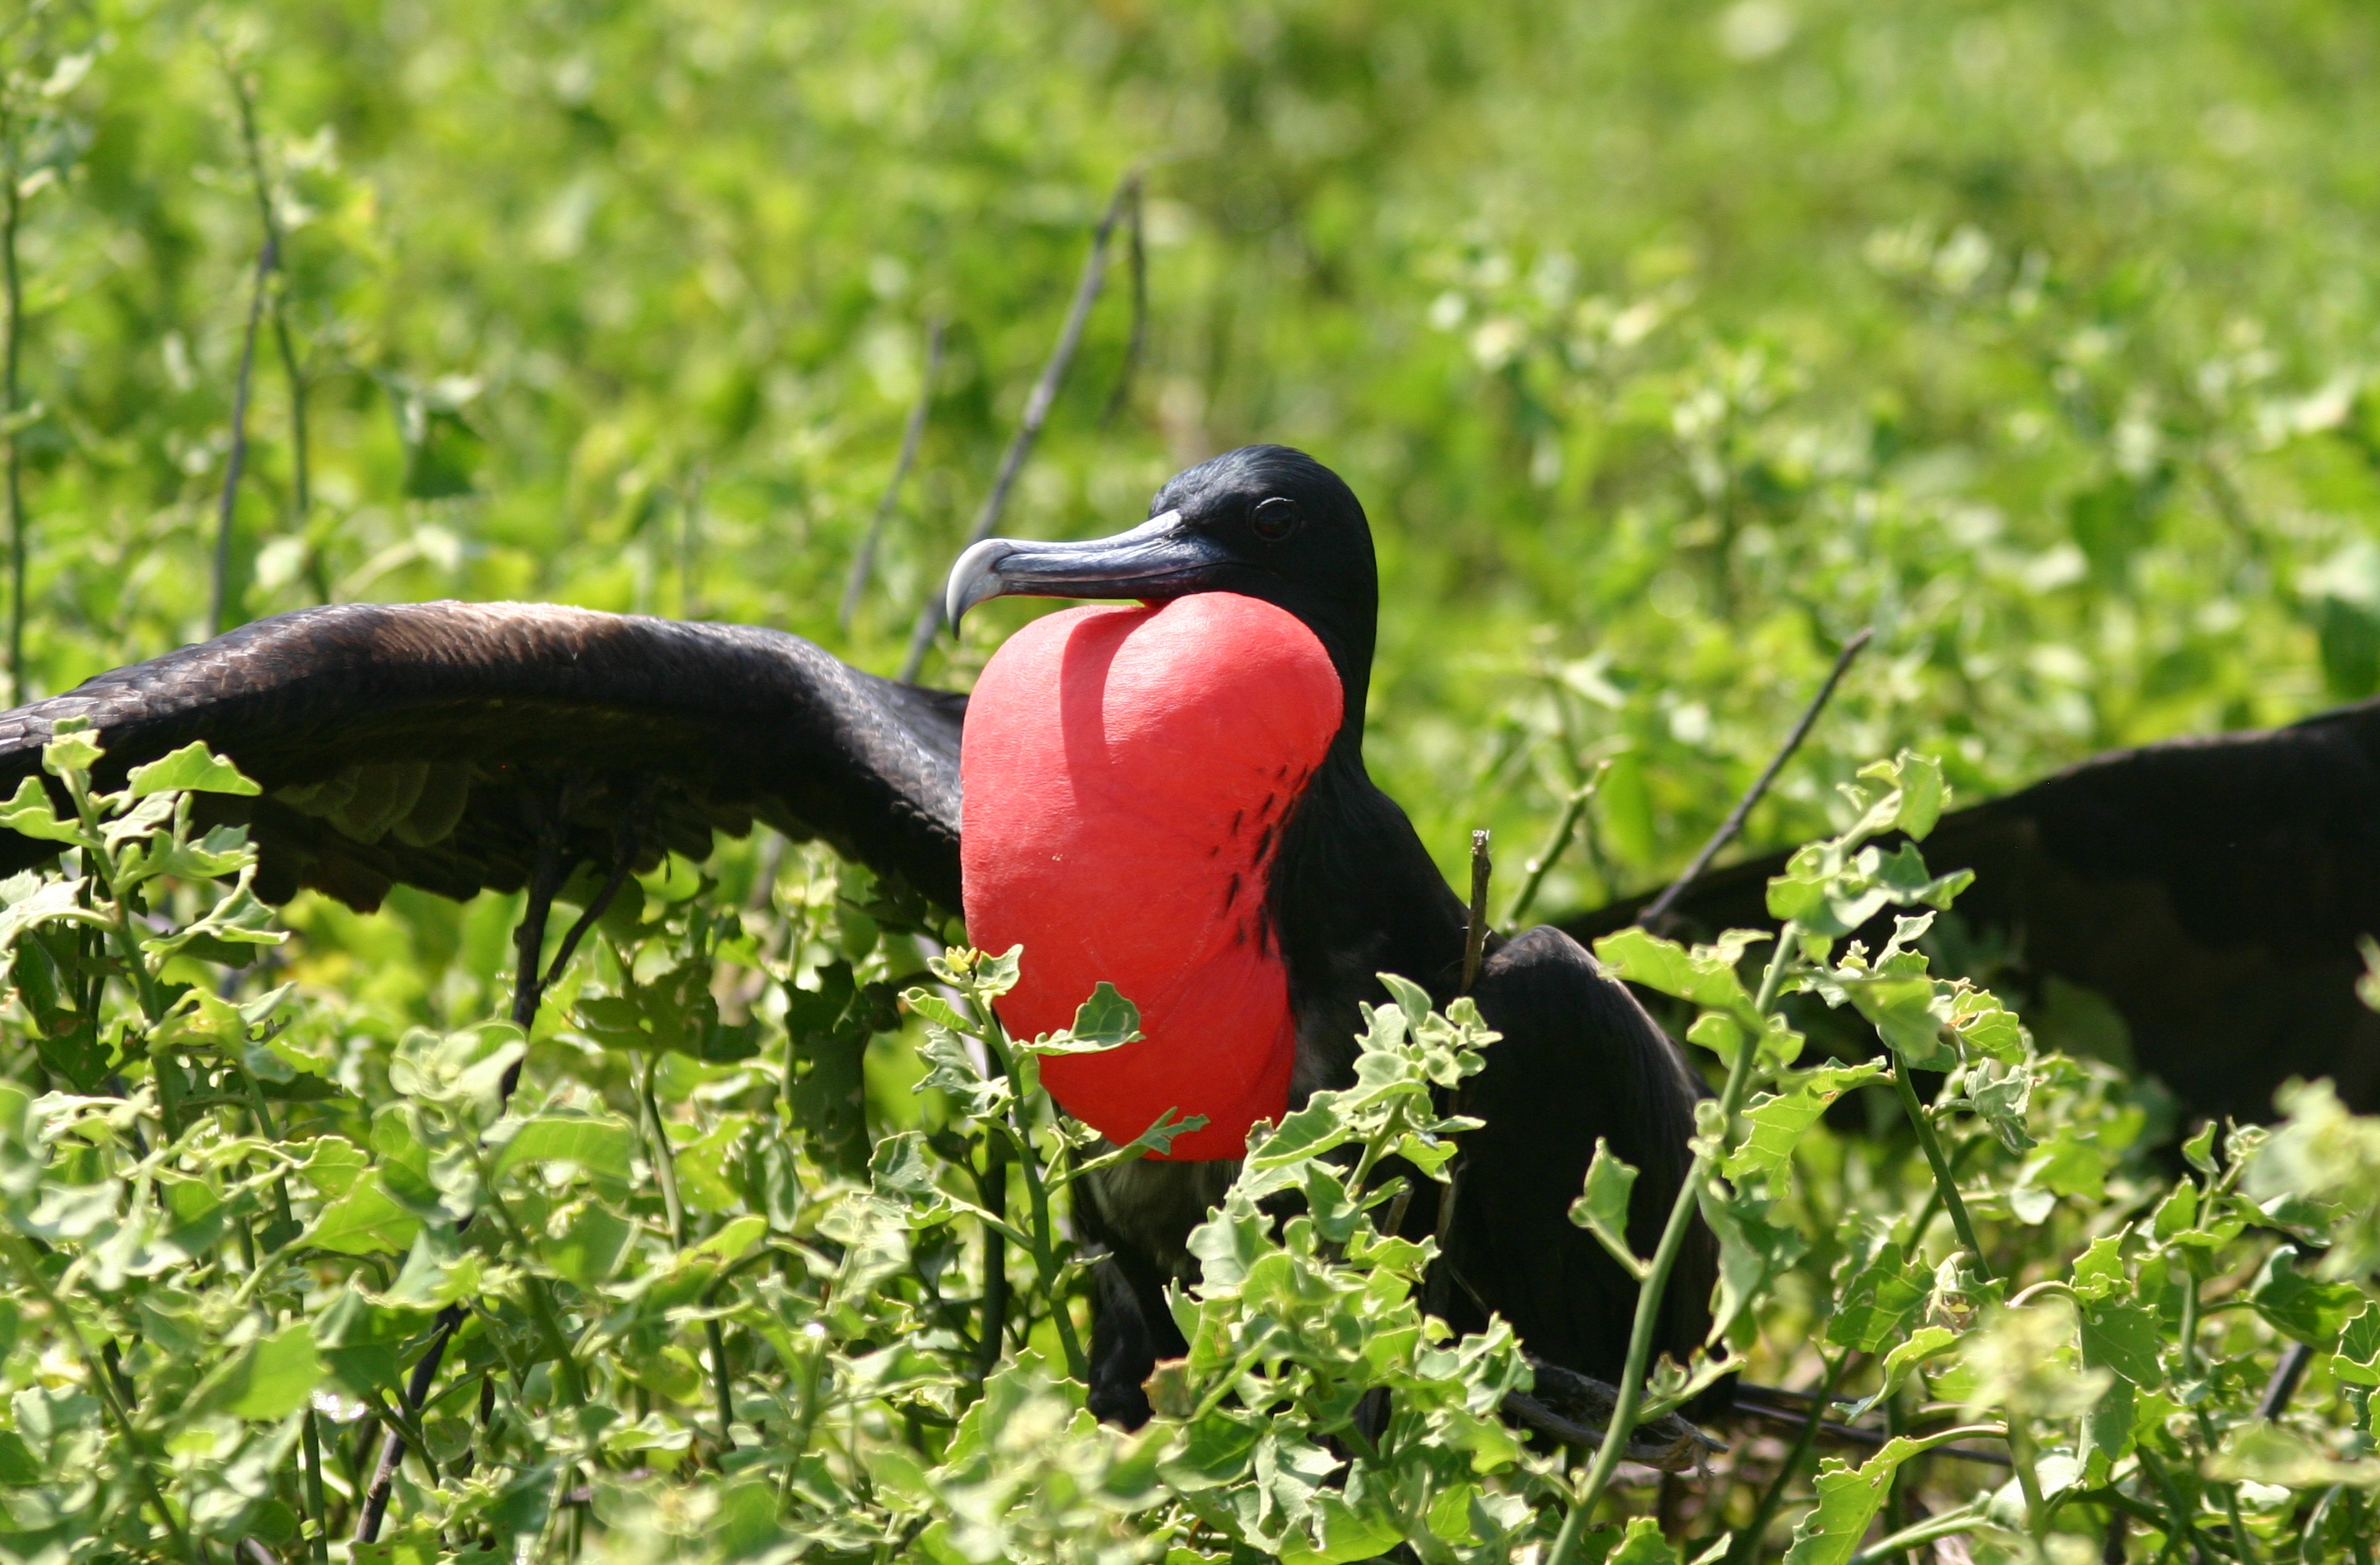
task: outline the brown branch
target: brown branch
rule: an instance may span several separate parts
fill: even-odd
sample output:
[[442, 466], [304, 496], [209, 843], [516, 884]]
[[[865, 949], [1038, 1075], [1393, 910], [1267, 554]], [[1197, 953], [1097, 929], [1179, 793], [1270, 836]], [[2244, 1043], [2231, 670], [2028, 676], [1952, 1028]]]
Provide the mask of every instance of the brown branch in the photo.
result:
[[[1020, 425], [1007, 450], [992, 487], [966, 539], [965, 547], [990, 536], [1002, 515], [1015, 479], [1037, 441], [1078, 349], [1091, 310], [1103, 286], [1107, 250], [1113, 229], [1142, 181], [1137, 166], [1123, 176], [1093, 233], [1090, 249], [1057, 343], [1029, 396]], [[937, 587], [929, 587], [917, 616], [907, 653], [898, 678], [913, 682], [944, 615], [942, 596]]]
[[1859, 630], [1843, 648], [1827, 679], [1770, 762], [1682, 874], [1639, 918], [1641, 927], [1659, 934], [1674, 904], [1698, 880], [1719, 851], [1739, 832], [1749, 814], [1803, 741], [1850, 667], [1872, 638], [1873, 627]]

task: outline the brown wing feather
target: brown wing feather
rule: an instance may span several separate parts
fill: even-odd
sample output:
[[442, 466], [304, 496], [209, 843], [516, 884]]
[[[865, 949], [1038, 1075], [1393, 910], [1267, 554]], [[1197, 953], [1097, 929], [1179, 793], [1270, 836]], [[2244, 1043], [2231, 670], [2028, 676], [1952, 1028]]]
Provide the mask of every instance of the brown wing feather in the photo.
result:
[[[2280, 730], [2175, 741], [2102, 756], [2009, 796], [1948, 815], [1922, 847], [1933, 868], [1973, 868], [1978, 880], [1957, 905], [1964, 928], [2004, 956], [1999, 976], [2054, 1036], [2077, 1014], [2070, 985], [2102, 998], [2122, 1020], [2133, 1057], [2200, 1111], [2268, 1116], [2274, 1088], [2291, 1076], [2329, 1076], [2357, 1107], [2380, 1108], [2380, 1019], [2355, 998], [2359, 936], [2380, 931], [2380, 701], [2339, 710]], [[1679, 907], [1691, 929], [1767, 926], [1764, 885], [1784, 862], [1778, 854], [1730, 867], [1691, 890]], [[1569, 920], [1564, 927], [1584, 940], [1633, 922], [1646, 894]]]
[[[442, 603], [399, 606], [349, 605], [302, 611], [251, 624], [212, 641], [98, 676], [70, 693], [0, 714], [0, 794], [40, 770], [40, 749], [60, 719], [89, 716], [105, 742], [108, 775], [202, 738], [266, 787], [261, 800], [211, 802], [249, 820], [262, 854], [260, 891], [282, 898], [307, 885], [370, 908], [397, 881], [455, 896], [522, 885], [535, 853], [537, 819], [559, 819], [571, 855], [600, 863], [613, 854], [623, 817], [637, 812], [638, 857], [649, 865], [665, 849], [707, 853], [713, 830], [743, 832], [759, 818], [797, 837], [816, 836], [954, 909], [958, 901], [958, 737], [965, 698], [867, 675], [793, 635], [747, 627], [683, 623], [542, 605]], [[52, 849], [0, 831], [0, 864], [20, 867]]]

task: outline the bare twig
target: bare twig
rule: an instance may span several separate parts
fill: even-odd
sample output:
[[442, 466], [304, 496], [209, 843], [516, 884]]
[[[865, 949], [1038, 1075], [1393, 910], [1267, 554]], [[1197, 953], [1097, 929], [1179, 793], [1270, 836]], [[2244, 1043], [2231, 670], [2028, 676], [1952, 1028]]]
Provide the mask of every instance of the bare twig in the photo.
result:
[[919, 446], [934, 397], [944, 346], [945, 321], [937, 314], [928, 324], [924, 366], [917, 395], [906, 419], [894, 467], [874, 515], [855, 556], [839, 612], [839, 627], [847, 632], [866, 588], [881, 535], [895, 508], [897, 499]]
[[[302, 540], [310, 514], [310, 443], [308, 431], [308, 387], [286, 317], [285, 232], [282, 228], [256, 123], [253, 83], [226, 54], [222, 63], [237, 105], [241, 138], [258, 208], [261, 235], [277, 281], [266, 299], [289, 398], [292, 473], [291, 528]], [[332, 592], [319, 552], [307, 542], [307, 576], [317, 598], [328, 602]]]
[[8, 653], [9, 701], [22, 704], [27, 698], [23, 650], [27, 604], [28, 525], [22, 492], [20, 371], [24, 310], [18, 243], [21, 200], [17, 166], [17, 129], [13, 104], [0, 103], [0, 141], [5, 141], [6, 160], [0, 164], [0, 282], [5, 282], [6, 324], [5, 367], [0, 367], [0, 421], [5, 421], [6, 491], [10, 568], [10, 612]]
[[1638, 920], [1647, 929], [1659, 933], [1673, 905], [1702, 875], [1713, 858], [1740, 831], [1748, 816], [1805, 738], [1851, 665], [1873, 637], [1873, 628], [1863, 628], [1845, 644], [1830, 673], [1771, 761], [1685, 869]]
[[[1017, 475], [1035, 444], [1078, 349], [1090, 311], [1103, 286], [1107, 249], [1114, 227], [1141, 182], [1141, 171], [1136, 167], [1123, 177], [1093, 234], [1090, 250], [1057, 343], [1029, 396], [1020, 425], [1007, 450], [992, 487], [968, 535], [967, 546], [989, 537], [998, 524]], [[899, 677], [905, 682], [914, 680], [943, 617], [943, 600], [937, 584], [927, 590]]]
[[1133, 184], [1127, 221], [1127, 255], [1132, 293], [1132, 321], [1124, 358], [1100, 422], [1103, 427], [1111, 422], [1126, 403], [1145, 350], [1148, 314], [1145, 232], [1145, 205], [1140, 183]]
[[1488, 932], [1487, 902], [1493, 864], [1489, 849], [1491, 832], [1481, 828], [1471, 833], [1471, 888], [1461, 992], [1468, 994], [1475, 983], [1482, 959]]

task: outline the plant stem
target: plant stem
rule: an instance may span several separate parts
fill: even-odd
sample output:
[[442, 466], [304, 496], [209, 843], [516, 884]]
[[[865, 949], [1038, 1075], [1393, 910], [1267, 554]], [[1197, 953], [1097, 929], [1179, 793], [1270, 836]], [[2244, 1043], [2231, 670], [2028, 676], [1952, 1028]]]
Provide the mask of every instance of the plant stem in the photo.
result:
[[304, 1416], [302, 1430], [305, 1466], [304, 1486], [311, 1539], [311, 1553], [316, 1565], [329, 1565], [328, 1535], [329, 1523], [323, 1479], [322, 1452], [318, 1413], [310, 1406]]
[[[1646, 1277], [1640, 1284], [1627, 1356], [1607, 1432], [1548, 1559], [1548, 1565], [1573, 1565], [1581, 1532], [1627, 1448], [1644, 1397], [1645, 1377], [1664, 1291], [1683, 1247], [1718, 1147], [1699, 1148], [1679, 1189]], [[1761, 1039], [1747, 1032], [1733, 1062], [1718, 1104], [1721, 1124], [1730, 1128], [1748, 1092]], [[1789, 920], [1779, 932], [1776, 947], [1754, 1005], [1763, 1017], [1772, 1010], [1798, 940], [1798, 925]]]
[[1786, 1489], [1799, 1473], [1813, 1450], [1825, 1409], [1835, 1394], [1853, 1357], [1853, 1350], [1846, 1346], [1827, 1367], [1809, 1416], [1760, 1500], [1751, 1523], [1737, 1534], [1726, 1558], [1727, 1565], [1747, 1565], [1758, 1557], [1763, 1541], [1784, 1498]]
[[1547, 876], [1571, 844], [1587, 806], [1598, 790], [1601, 778], [1612, 762], [1608, 759], [1598, 761], [1592, 776], [1566, 795], [1563, 811], [1545, 846], [1526, 863], [1524, 883], [1508, 913], [1506, 924], [1516, 928], [1532, 906]]
[[205, 1558], [168, 1504], [117, 1390], [113, 1376], [96, 1360], [73, 1316], [39, 1266], [39, 1258], [21, 1236], [8, 1231], [4, 1241], [9, 1258], [24, 1280], [41, 1297], [72, 1345], [89, 1381], [116, 1429], [154, 1510], [183, 1552], [198, 1562]]
[[1977, 1273], [1988, 1282], [1993, 1277], [1950, 1168], [1944, 1156], [1930, 1116], [1916, 1096], [1907, 1059], [1897, 1049], [1893, 1049], [1894, 1079], [1897, 1093], [1914, 1130], [1939, 1194], [1963, 1247], [1973, 1258]]
[[[1052, 1319], [1073, 1378], [1087, 1382], [1088, 1366], [1062, 1290], [1062, 1271], [1050, 1239], [1052, 1231], [1048, 1182], [1033, 1146], [1025, 1101], [1013, 1096], [1002, 1128], [1015, 1146], [1018, 1171], [1026, 1186], [1031, 1225], [1021, 1233], [1051, 1307]], [[988, 1049], [1012, 1089], [1018, 1077], [1003, 1026], [989, 1002], [977, 999], [972, 1001]], [[986, 1368], [996, 1360], [998, 1338], [988, 1331]], [[1002, 1200], [995, 1215], [1005, 1218], [1004, 1179], [1000, 1187]], [[991, 1300], [987, 1275], [987, 1308]], [[987, 1232], [987, 1246], [996, 1235]], [[996, 1149], [997, 1139], [987, 1144]]]
[[[652, 1151], [653, 1163], [675, 1246], [682, 1252], [691, 1243], [672, 1152], [652, 1083], [658, 1057], [649, 1055], [639, 1077], [638, 1098]], [[719, 1437], [722, 1452], [735, 1450], [732, 1437], [733, 1404], [722, 1328], [715, 1318], [704, 1319], [706, 1341], [711, 1356], [715, 1397], [720, 1416]]]
[[1848, 1565], [1877, 1565], [1906, 1549], [1944, 1537], [1967, 1532], [1986, 1521], [1986, 1506], [1980, 1502], [1940, 1514], [1895, 1532], [1852, 1556]]

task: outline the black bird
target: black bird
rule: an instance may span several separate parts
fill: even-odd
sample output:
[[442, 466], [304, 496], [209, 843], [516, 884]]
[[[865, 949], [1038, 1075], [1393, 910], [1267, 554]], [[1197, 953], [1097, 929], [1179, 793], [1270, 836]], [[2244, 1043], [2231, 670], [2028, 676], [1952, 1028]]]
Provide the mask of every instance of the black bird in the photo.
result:
[[[1005, 592], [1140, 599], [1163, 607], [1050, 616], [994, 661], [978, 700], [997, 721], [966, 729], [967, 698], [876, 679], [786, 634], [527, 605], [337, 606], [279, 615], [0, 716], [0, 795], [40, 771], [40, 747], [62, 718], [90, 717], [108, 747], [102, 780], [202, 737], [264, 785], [258, 799], [208, 795], [206, 807], [248, 823], [260, 850], [259, 893], [278, 901], [309, 885], [365, 909], [401, 881], [452, 896], [528, 887], [535, 909], [576, 866], [643, 867], [761, 821], [830, 844], [971, 919], [978, 945], [1037, 921], [1027, 860], [1050, 818], [1033, 801], [1069, 771], [1027, 766], [1036, 722], [1123, 746], [1178, 718], [1169, 690], [1264, 746], [1278, 774], [1232, 818], [1220, 799], [1241, 782], [1186, 730], [1171, 735], [1183, 772], [1152, 828], [1112, 814], [1069, 847], [1119, 849], [1139, 829], [1150, 860], [1192, 892], [1203, 850], [1224, 869], [1203, 903], [1148, 894], [1118, 902], [1260, 1013], [1160, 1105], [1192, 1111], [1221, 1082], [1226, 1121], [1344, 1078], [1355, 1005], [1390, 969], [1448, 999], [1457, 982], [1465, 913], [1361, 763], [1361, 722], [1378, 602], [1367, 525], [1352, 492], [1310, 457], [1256, 446], [1195, 467], [1165, 486], [1147, 524], [1100, 544], [985, 543], [953, 572], [953, 608]], [[1961, 904], [1972, 933], [2052, 1002], [2095, 993], [2129, 1028], [2131, 1049], [2196, 1107], [2264, 1112], [2282, 1074], [2331, 1074], [2365, 1107], [2380, 1083], [2380, 1030], [2353, 1000], [2357, 936], [2380, 927], [2380, 703], [2275, 731], [2128, 751], [1946, 819], [1925, 847], [1936, 867], [1973, 867], [1981, 879]], [[1692, 1084], [1673, 1049], [1567, 936], [1542, 928], [1491, 948], [1475, 996], [1505, 1036], [1464, 1107], [1488, 1122], [1472, 1137], [1451, 1241], [1453, 1324], [1475, 1327], [1494, 1306], [1547, 1358], [1609, 1378], [1620, 1362], [1633, 1288], [1564, 1215], [1598, 1133], [1640, 1168], [1633, 1227], [1645, 1251], [1677, 1183]], [[1139, 1413], [1138, 1376], [1173, 1340], [1153, 1295], [1228, 1165], [1230, 1127], [1220, 1119], [1199, 1158], [1144, 1165], [1099, 1194], [1116, 1257], [1101, 1282], [1099, 1404], [1120, 1417]], [[1690, 923], [1757, 924], [1767, 864], [1718, 872], [1680, 905]], [[1116, 1135], [1136, 1134], [1150, 1084], [1099, 1075], [1057, 1086]], [[1699, 1338], [1707, 1271], [1675, 1286], [1660, 1345], [1677, 1353]], [[1028, 972], [1081, 976], [1057, 926], [1026, 941]], [[0, 832], [0, 870], [40, 862], [55, 846]], [[1066, 713], [1113, 684], [1137, 711]], [[1069, 668], [1075, 643], [1111, 656], [1110, 679]], [[1631, 919], [1627, 903], [1571, 924], [1582, 936]], [[1071, 897], [1114, 888], [1120, 878], [1088, 871], [1064, 881]], [[963, 855], [960, 773], [971, 747], [983, 789], [971, 777]], [[1141, 983], [1153, 1025], [1175, 1001]], [[1237, 679], [1269, 701], [1230, 710]], [[1036, 678], [1057, 715], [1034, 717]]]

